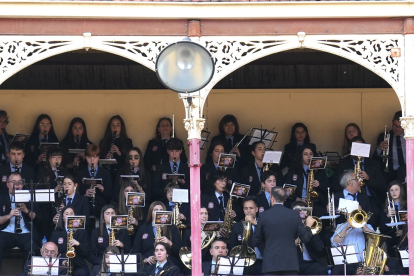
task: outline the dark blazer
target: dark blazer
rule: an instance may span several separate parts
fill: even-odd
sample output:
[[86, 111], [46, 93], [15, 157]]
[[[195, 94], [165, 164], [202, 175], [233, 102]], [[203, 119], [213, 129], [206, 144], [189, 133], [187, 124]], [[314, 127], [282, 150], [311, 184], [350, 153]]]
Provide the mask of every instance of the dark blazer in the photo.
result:
[[[210, 162], [205, 164], [201, 167], [200, 172], [200, 184], [201, 192], [207, 192], [208, 188], [206, 187], [209, 185], [209, 181], [212, 177], [212, 176], [217, 170], [213, 162], [212, 161]], [[230, 168], [225, 170], [228, 180], [229, 183], [237, 182], [240, 183], [240, 178], [238, 166], [238, 165], [237, 161], [236, 164], [234, 168]]]
[[[111, 164], [111, 168], [113, 167], [118, 169], [122, 167], [125, 162], [126, 158], [126, 154], [123, 152], [127, 152], [131, 147], [132, 149], [133, 145], [131, 138], [126, 138], [126, 140], [125, 144], [121, 147], [121, 143], [120, 138], [116, 138], [114, 141], [114, 145], [115, 145], [119, 148], [121, 152], [121, 155], [116, 154], [118, 153], [113, 153], [113, 158], [117, 160], [118, 164], [112, 165]], [[102, 143], [101, 139], [99, 146], [100, 144], [101, 155], [100, 153], [100, 158], [105, 158], [108, 153], [110, 149], [111, 148], [103, 148], [101, 147]], [[123, 149], [125, 150], [121, 150], [121, 149]]]
[[[76, 256], [72, 259], [73, 263], [73, 270], [78, 268], [82, 268], [89, 273], [89, 269], [86, 260], [89, 254], [89, 236], [86, 230], [81, 229], [74, 232], [73, 239], [77, 240], [81, 245], [74, 247]], [[68, 233], [64, 230], [54, 230], [50, 239], [53, 242], [58, 246], [58, 250], [62, 257], [66, 256], [67, 250], [67, 241]]]
[[[154, 244], [155, 238], [153, 230], [151, 223], [147, 223], [140, 226], [137, 233], [132, 250], [133, 253], [141, 253], [142, 259], [146, 258], [150, 256], [154, 255]], [[171, 253], [169, 258], [175, 265], [180, 266], [182, 261], [179, 258], [179, 251], [181, 247], [181, 238], [178, 229], [173, 225], [169, 227], [171, 232], [172, 238], [171, 243], [172, 241]]]
[[205, 261], [207, 262], [202, 262], [202, 272], [205, 276], [208, 275], [212, 275], [211, 271], [212, 263], [211, 261]]
[[[130, 175], [131, 173], [130, 172], [126, 173], [122, 173], [123, 169], [121, 169], [117, 171], [117, 175], [113, 184], [114, 190], [113, 197], [113, 201], [117, 203], [119, 199], [119, 195], [122, 184], [120, 175]], [[146, 195], [146, 202], [152, 202], [151, 197], [152, 186], [152, 182], [151, 173], [147, 171], [145, 171], [145, 189], [143, 188]], [[141, 175], [139, 171], [135, 174], [140, 176], [140, 181], [139, 179], [138, 184], [143, 187], [143, 180], [141, 180]]]
[[[112, 182], [110, 172], [106, 169], [102, 167], [99, 167], [97, 172], [95, 178], [102, 178], [104, 190], [102, 193], [99, 189], [96, 189], [95, 201], [97, 205], [103, 206], [109, 203], [112, 197], [113, 193]], [[76, 175], [76, 179], [78, 184], [79, 195], [84, 196], [87, 190], [91, 187], [83, 184], [83, 178], [91, 178], [91, 175], [89, 173], [88, 166], [78, 171]]]
[[[242, 245], [242, 240], [244, 231], [243, 222], [244, 221], [239, 221], [233, 225], [233, 228], [230, 235], [229, 244], [229, 253], [234, 246]], [[253, 240], [254, 231], [253, 230], [253, 225], [252, 227], [249, 238], [248, 242], [248, 246], [254, 249], [256, 246]]]
[[[99, 237], [99, 228], [93, 229], [90, 237], [89, 250], [89, 262], [93, 265], [99, 265], [102, 263], [103, 253], [109, 245], [109, 236], [108, 232], [105, 226], [103, 233], [103, 237]], [[121, 250], [123, 249], [125, 254], [129, 253], [131, 249], [131, 241], [129, 236], [126, 230], [123, 229], [119, 231], [115, 231], [115, 239], [120, 241], [124, 244], [124, 248], [118, 248]]]
[[[165, 175], [173, 173], [170, 166], [169, 162], [158, 165], [155, 174], [155, 178], [153, 179], [152, 192], [152, 200], [161, 200], [165, 195], [164, 190], [167, 185], [172, 180], [165, 179]], [[185, 184], [178, 183], [181, 189], [190, 189], [190, 173], [188, 165], [181, 160], [176, 173], [185, 175]]]
[[[241, 183], [245, 184], [250, 185], [251, 189], [250, 187], [249, 195], [254, 195], [258, 194], [261, 190], [261, 181], [259, 178], [254, 161], [252, 161], [242, 169], [241, 179]], [[272, 165], [269, 170], [274, 172], [275, 174], [276, 172], [276, 183], [279, 184], [283, 185], [283, 175], [281, 170], [278, 164], [272, 164]]]
[[[188, 203], [182, 203], [180, 207], [179, 205], [179, 212], [185, 216], [187, 220], [181, 221], [188, 226], [190, 225], [191, 221], [190, 208], [190, 204]], [[169, 202], [166, 197], [161, 200], [161, 202], [167, 207], [165, 208], [169, 211], [173, 211], [173, 209], [169, 206]]]
[[[152, 166], [156, 166], [156, 167], [161, 164], [168, 163], [169, 157], [168, 155], [166, 146], [164, 146], [164, 142], [159, 138], [155, 139], [153, 139], [148, 142], [148, 145], [145, 152], [144, 159], [145, 167], [148, 171], [152, 171]], [[188, 160], [185, 151], [184, 147], [180, 156], [180, 160], [186, 164]]]
[[[37, 167], [36, 163], [38, 158], [41, 154], [41, 151], [38, 149], [40, 144], [39, 140], [39, 136], [36, 136], [36, 137], [32, 135], [28, 140], [25, 145], [25, 149], [24, 151], [25, 153], [24, 162], [33, 167]], [[54, 143], [59, 142], [57, 138], [50, 135], [48, 137], [48, 143]]]
[[[163, 271], [165, 271], [161, 274], [164, 276], [175, 276], [180, 275], [180, 271], [178, 267], [174, 265], [171, 261], [167, 260], [167, 263], [164, 265], [162, 270], [157, 272], [159, 274]], [[146, 265], [144, 268], [145, 275], [151, 276], [155, 276], [156, 264], [152, 264], [154, 265]]]
[[[182, 246], [184, 247], [189, 247], [187, 248], [191, 249], [191, 228], [188, 228], [184, 230], [182, 237]], [[211, 259], [211, 255], [209, 251], [211, 247], [212, 246], [207, 246], [207, 247], [203, 249], [201, 254], [203, 263], [205, 261], [210, 261]]]
[[[0, 144], [0, 164], [2, 165], [7, 163], [7, 157], [6, 152], [7, 154], [6, 148], [3, 148], [1, 142]], [[9, 135], [7, 133], [5, 142], [7, 145], [7, 149], [8, 147], [8, 145], [13, 138], [15, 136]], [[4, 134], [3, 132], [3, 135], [0, 135], [0, 139], [3, 139]], [[6, 160], [2, 161], [2, 158], [4, 154], [5, 159]]]
[[[7, 182], [7, 177], [11, 174], [10, 163], [3, 164], [5, 165], [0, 166], [0, 172], [1, 180], [0, 193], [8, 193]], [[23, 164], [21, 168], [20, 173], [25, 181], [26, 183], [30, 183], [31, 180], [36, 181], [36, 176], [34, 168], [24, 163]]]
[[[293, 165], [292, 163], [295, 157], [298, 147], [297, 143], [289, 143], [284, 146], [283, 155], [281, 159], [280, 166], [283, 170], [286, 167], [290, 167]], [[308, 143], [312, 148], [313, 151], [316, 152], [316, 145], [312, 143]]]
[[[89, 224], [90, 212], [90, 208], [88, 198], [78, 193], [76, 193], [73, 199], [71, 206], [74, 210], [76, 215], [79, 216], [86, 216], [86, 228]], [[65, 198], [65, 203], [64, 203], [66, 206], [66, 199], [64, 195], [61, 200], [64, 200]], [[56, 212], [53, 213], [56, 214]]]
[[[369, 199], [367, 195], [362, 193], [358, 193], [356, 199], [364, 212], [368, 213], [369, 212], [373, 212], [373, 208], [372, 207]], [[334, 194], [334, 198], [335, 210], [337, 210], [339, 205], [339, 200], [340, 198], [344, 198], [343, 190]], [[346, 220], [345, 216], [341, 215], [336, 220], [338, 225], [345, 222]], [[373, 218], [372, 216], [371, 219], [367, 222], [372, 225], [373, 225]]]
[[[237, 161], [241, 161], [243, 163], [239, 168], [243, 168], [243, 164], [247, 164], [250, 158], [251, 154], [248, 152], [250, 151], [249, 140], [250, 140], [247, 136], [243, 141], [238, 147], [241, 155], [241, 160], [237, 158]], [[233, 148], [244, 136], [244, 134], [235, 134], [233, 140], [233, 147], [229, 147], [227, 141], [227, 137], [220, 135], [214, 136], [211, 140], [210, 144], [212, 144], [216, 141], [220, 141], [225, 145], [224, 149], [225, 153], [229, 153]], [[210, 154], [206, 159], [206, 163], [211, 162], [212, 158]]]
[[[63, 158], [62, 162], [65, 166], [69, 164], [72, 164], [76, 156], [77, 155], [73, 153], [69, 153], [69, 149], [74, 149], [78, 148], [81, 149], [85, 149], [88, 145], [93, 143], [90, 141], [83, 141], [81, 140], [79, 145], [76, 145], [75, 141], [73, 140], [68, 141], [70, 142], [62, 141], [60, 145], [63, 154]], [[79, 169], [86, 167], [87, 167], [87, 164], [86, 159], [82, 160], [80, 158]], [[73, 168], [71, 171], [74, 172]]]
[[[369, 181], [364, 180], [366, 187], [367, 185], [372, 196], [378, 203], [382, 205], [385, 200], [387, 183], [381, 171], [380, 165], [377, 160], [373, 160], [368, 158], [364, 158], [363, 163], [363, 167], [360, 169], [363, 170], [369, 175]], [[354, 170], [354, 164], [352, 158], [347, 158], [340, 162], [335, 171], [334, 175], [331, 179], [331, 186], [333, 192], [338, 192], [343, 190], [339, 183], [341, 174], [346, 170]], [[361, 188], [362, 193], [366, 193], [364, 187]]]
[[[320, 233], [317, 234], [312, 236], [309, 242], [305, 244], [304, 245], [311, 258], [315, 261], [325, 266], [326, 265], [321, 262], [322, 253], [324, 252], [324, 244], [320, 236]], [[304, 262], [303, 258], [303, 254], [300, 250], [298, 246], [297, 249], [299, 261], [300, 262]]]
[[265, 192], [262, 192], [256, 195], [258, 211], [259, 212], [258, 214], [260, 217], [260, 213], [261, 213], [269, 209], [270, 207], [269, 202], [268, 202], [266, 197]]
[[[202, 194], [201, 197], [201, 202], [202, 206], [206, 207], [208, 211], [209, 217], [209, 221], [218, 221], [221, 220], [222, 222], [225, 215], [225, 212], [220, 208], [218, 199], [217, 198], [215, 194], [209, 195], [211, 194]], [[228, 193], [224, 191], [223, 195], [224, 199], [224, 206], [226, 209], [228, 201], [230, 197]], [[234, 204], [233, 205], [233, 210], [238, 210], [235, 208]], [[232, 203], [238, 202], [234, 200]], [[236, 211], [236, 213], [239, 212], [240, 214], [240, 211]]]
[[[50, 184], [50, 189], [54, 189], [57, 186], [56, 177], [55, 173], [51, 170], [49, 172], [46, 172], [44, 166], [40, 166], [37, 172], [37, 182], [40, 183], [45, 183], [45, 174], [47, 173], [48, 175], [48, 184]], [[60, 166], [58, 175], [61, 176], [66, 176], [70, 173], [69, 172], [67, 169], [62, 166]]]
[[299, 265], [295, 242], [295, 240], [298, 236], [304, 243], [308, 243], [312, 236], [311, 228], [304, 226], [298, 212], [287, 208], [280, 204], [275, 204], [273, 207], [261, 214], [253, 239], [256, 245], [264, 244], [264, 251], [262, 252], [263, 260], [262, 273], [281, 271], [299, 271]]

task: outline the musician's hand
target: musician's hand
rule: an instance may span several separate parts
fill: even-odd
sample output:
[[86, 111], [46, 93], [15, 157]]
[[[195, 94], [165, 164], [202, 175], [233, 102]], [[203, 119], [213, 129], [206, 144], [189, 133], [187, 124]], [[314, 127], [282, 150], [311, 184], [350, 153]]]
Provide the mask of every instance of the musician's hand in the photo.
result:
[[76, 167], [78, 165], [79, 161], [79, 160], [76, 156], [73, 161], [73, 166]]
[[396, 233], [397, 238], [398, 237], [402, 236], [403, 232], [402, 230], [397, 230]]
[[24, 203], [20, 203], [20, 205], [19, 203], [20, 209], [22, 212], [23, 213], [27, 214], [29, 211], [27, 207]]
[[124, 246], [124, 244], [120, 241], [118, 240], [114, 240], [113, 242], [113, 246], [115, 246], [123, 248]]
[[11, 210], [9, 214], [10, 219], [11, 218], [20, 214], [20, 210], [16, 208], [16, 209]]
[[255, 221], [251, 215], [246, 215], [245, 217], [245, 221], [248, 222], [252, 223], [254, 226]]
[[295, 245], [298, 246], [299, 245], [301, 241], [299, 237], [295, 239]]
[[151, 168], [152, 171], [156, 171], [156, 165], [153, 165]]
[[388, 218], [395, 216], [396, 212], [395, 209], [393, 209], [389, 208], [388, 212], [387, 217], [390, 217]]
[[301, 201], [305, 203], [306, 204], [307, 204], [307, 200], [305, 199], [301, 199], [303, 198], [296, 197], [296, 201]]
[[378, 146], [377, 148], [382, 151], [383, 151], [387, 150], [388, 146], [388, 141], [382, 141]]
[[186, 217], [181, 213], [180, 212], [178, 216], [179, 220], [186, 220]]
[[143, 260], [144, 263], [147, 263], [151, 265], [156, 263], [156, 259], [155, 256], [151, 256]]
[[235, 211], [233, 209], [230, 213], [230, 217], [234, 219], [237, 215]]
[[60, 215], [58, 212], [53, 218], [53, 223], [56, 224], [58, 223], [58, 220]]
[[360, 171], [358, 175], [358, 177], [364, 180], [369, 180], [369, 175], [364, 171]]
[[95, 192], [95, 190], [93, 189], [87, 189], [86, 192], [86, 196], [91, 197], [92, 197]]
[[116, 145], [112, 145], [111, 150], [112, 153], [116, 153], [117, 155], [121, 156], [121, 152], [117, 146]]
[[235, 147], [232, 151], [231, 153], [237, 154], [236, 155], [239, 159], [241, 156], [241, 155], [240, 151], [238, 147]]
[[317, 186], [318, 188], [320, 184], [318, 180], [314, 180], [312, 183], [312, 187], [316, 188]]
[[79, 153], [78, 155], [79, 159], [84, 160], [85, 158], [85, 154], [83, 153]]
[[57, 193], [62, 189], [63, 185], [61, 184], [59, 184], [55, 187], [54, 192]]
[[185, 184], [185, 179], [177, 179], [178, 182], [183, 185]]
[[138, 222], [134, 217], [130, 217], [129, 219], [129, 223], [133, 225], [138, 226]]
[[308, 216], [305, 221], [306, 225], [306, 226], [310, 227], [314, 224], [316, 220], [311, 216]]
[[171, 248], [172, 244], [172, 243], [167, 237], [163, 236], [158, 240], [161, 242], [167, 243]]
[[106, 154], [106, 159], [112, 159], [113, 157], [113, 156], [109, 151], [107, 155]]
[[362, 271], [363, 273], [362, 268], [363, 267], [358, 267], [357, 270], [356, 275], [362, 275]]
[[80, 245], [79, 241], [78, 241], [74, 239], [72, 239], [69, 244], [71, 247], [75, 246], [79, 246]]
[[46, 159], [46, 153], [41, 153], [43, 154], [39, 155], [39, 158], [38, 156], [37, 162], [40, 162], [38, 163], [45, 161]]
[[227, 230], [223, 228], [222, 227], [219, 231], [219, 236], [222, 237], [227, 238], [228, 236]]
[[97, 184], [96, 187], [98, 189], [102, 192], [104, 191], [104, 186], [103, 188], [102, 184]]

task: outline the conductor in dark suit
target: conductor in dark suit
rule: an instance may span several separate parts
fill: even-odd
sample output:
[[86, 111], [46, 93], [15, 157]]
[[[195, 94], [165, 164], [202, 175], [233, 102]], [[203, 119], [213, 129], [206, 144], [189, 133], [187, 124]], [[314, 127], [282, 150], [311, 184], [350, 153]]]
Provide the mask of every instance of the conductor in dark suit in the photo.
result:
[[310, 226], [316, 221], [310, 216], [305, 220], [305, 225], [303, 224], [298, 212], [285, 207], [283, 204], [286, 198], [286, 194], [284, 189], [280, 187], [275, 187], [272, 189], [271, 200], [272, 207], [268, 210], [260, 214], [260, 218], [254, 236], [254, 243], [259, 246], [264, 243], [262, 274], [273, 275], [297, 275], [299, 270], [299, 264], [295, 240], [299, 237], [302, 242], [306, 243], [310, 241], [312, 234]]

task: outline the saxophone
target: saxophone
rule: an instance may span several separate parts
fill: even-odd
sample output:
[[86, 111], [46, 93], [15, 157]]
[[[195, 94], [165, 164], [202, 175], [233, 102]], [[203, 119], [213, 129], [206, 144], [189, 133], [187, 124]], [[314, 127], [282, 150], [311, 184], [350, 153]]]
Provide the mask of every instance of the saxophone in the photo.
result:
[[109, 246], [113, 246], [114, 241], [116, 240], [115, 235], [114, 229], [112, 227], [109, 237]]
[[162, 227], [161, 225], [157, 225], [156, 228], [157, 235], [156, 236], [154, 239], [154, 245], [159, 242], [159, 241], [162, 236]]
[[[129, 222], [127, 230], [129, 235], [133, 235], [135, 232], [133, 224], [130, 224]], [[133, 214], [134, 206], [130, 206], [129, 215], [128, 213], [129, 217], [129, 221], [132, 217], [133, 219]]]
[[309, 207], [313, 207], [313, 203], [314, 199], [318, 197], [320, 195], [314, 189], [313, 191], [312, 183], [314, 180], [314, 170], [311, 169], [309, 175], [308, 175], [306, 199], [308, 206]]
[[[360, 183], [360, 186], [364, 186], [365, 184], [362, 178], [359, 177], [359, 173], [361, 170], [361, 158], [362, 157], [358, 156], [358, 159], [356, 164], [354, 168], [354, 172], [356, 176], [356, 177]], [[362, 190], [358, 191], [361, 192], [361, 191]]]
[[[230, 235], [234, 222], [233, 218], [231, 217], [232, 207], [232, 197], [230, 196], [226, 206], [226, 210], [225, 214], [222, 228], [223, 228], [226, 230], [227, 236], [226, 240], [228, 240], [230, 236]], [[224, 198], [223, 199], [224, 201]]]
[[73, 238], [73, 231], [74, 230], [70, 229], [68, 234], [67, 241], [67, 248], [66, 257], [71, 258], [72, 258], [76, 257], [75, 248], [70, 246], [70, 243]]
[[186, 225], [182, 223], [182, 222], [179, 218], [179, 213], [180, 213], [179, 209], [180, 203], [175, 203], [174, 209], [173, 224], [181, 231], [186, 228]]

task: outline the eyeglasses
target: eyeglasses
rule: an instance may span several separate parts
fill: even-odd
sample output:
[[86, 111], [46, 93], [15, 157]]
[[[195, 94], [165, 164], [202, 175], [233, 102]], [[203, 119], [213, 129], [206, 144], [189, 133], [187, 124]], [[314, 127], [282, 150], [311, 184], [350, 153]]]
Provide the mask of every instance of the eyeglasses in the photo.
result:
[[53, 124], [45, 123], [47, 124], [43, 123], [38, 124], [42, 127], [51, 127], [52, 125]]
[[51, 250], [49, 251], [48, 249], [44, 248], [43, 252], [44, 250], [44, 253], [49, 254], [50, 252], [50, 255], [53, 255], [57, 252], [55, 250]]
[[12, 183], [14, 185], [23, 185], [23, 181], [17, 181], [13, 180], [15, 181], [10, 181], [7, 183]]
[[128, 158], [128, 160], [135, 160], [133, 159], [138, 160], [140, 159], [139, 155], [129, 155]]

